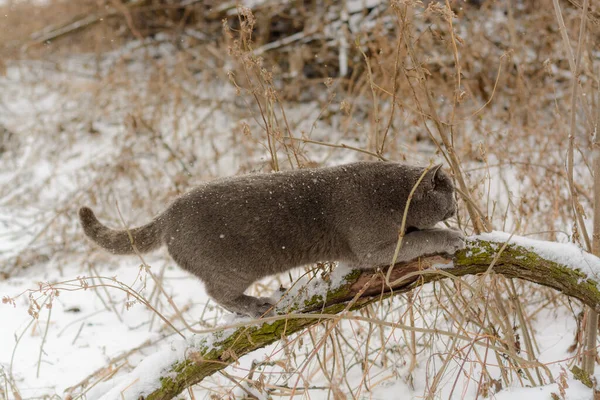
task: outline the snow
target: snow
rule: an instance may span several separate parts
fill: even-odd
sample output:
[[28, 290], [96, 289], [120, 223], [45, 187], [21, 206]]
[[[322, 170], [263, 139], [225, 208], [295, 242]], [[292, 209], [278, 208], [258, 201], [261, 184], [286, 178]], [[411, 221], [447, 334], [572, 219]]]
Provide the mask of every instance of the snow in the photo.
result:
[[[86, 69], [97, 61], [95, 55], [72, 56], [61, 73], [38, 61], [8, 62], [7, 76], [0, 76], [0, 123], [16, 133], [20, 147], [15, 155], [0, 155], [0, 270], [9, 276], [0, 280], [0, 297], [11, 299], [0, 307], [0, 398], [44, 398], [65, 398], [82, 394], [86, 399], [134, 399], [159, 387], [159, 376], [195, 349], [208, 351], [239, 328], [257, 322], [234, 316], [213, 305], [199, 280], [176, 267], [164, 250], [144, 258], [152, 273], [161, 278], [162, 293], [135, 257], [115, 257], [94, 249], [83, 240], [75, 215], [78, 205], [93, 204], [106, 222], [118, 227], [120, 221], [113, 205], [118, 201], [126, 222], [140, 222], [159, 212], [166, 202], [189, 186], [210, 179], [259, 169], [270, 160], [259, 144], [251, 148], [238, 137], [236, 124], [255, 118], [244, 106], [236, 110], [232, 87], [222, 82], [204, 85], [180, 84], [203, 101], [174, 114], [170, 96], [136, 109], [135, 96], [152, 97], [136, 85], [153, 79], [152, 68], [135, 60], [157, 57], [171, 58], [170, 48], [157, 48], [134, 42], [100, 60], [100, 75], [121, 59], [141, 82], [103, 87], [94, 77], [96, 71]], [[449, 338], [434, 334], [437, 329], [456, 332], [456, 328], [435, 305], [440, 294], [427, 285], [414, 294], [423, 299], [415, 309], [415, 326], [433, 332], [417, 336], [418, 358], [411, 370], [406, 331], [345, 320], [336, 325], [338, 344], [318, 328], [251, 353], [225, 370], [259, 398], [269, 398], [267, 392], [242, 381], [256, 363], [274, 364], [258, 367], [254, 380], [264, 379], [272, 387], [297, 387], [301, 398], [322, 399], [347, 396], [378, 399], [425, 397], [441, 355], [447, 355]], [[564, 308], [559, 302], [538, 313], [538, 306], [548, 300], [543, 294], [521, 293], [536, 299], [529, 311], [539, 350], [535, 356], [558, 377], [576, 356], [568, 352], [577, 328], [573, 313], [580, 311], [576, 303]], [[264, 296], [272, 293], [280, 285], [290, 288], [284, 297], [275, 291], [278, 312], [287, 312], [292, 302], [301, 303], [340, 285], [350, 270], [339, 264], [332, 272], [299, 270], [261, 283], [252, 289]], [[316, 120], [322, 108], [317, 102], [293, 105], [286, 113], [291, 125], [298, 133], [314, 132], [313, 139], [362, 147], [364, 136], [347, 137], [337, 130], [349, 130], [333, 115], [330, 122]], [[551, 260], [575, 268], [598, 280], [600, 261], [572, 244], [552, 243], [513, 235], [510, 241]], [[437, 397], [476, 398], [476, 381], [481, 376], [481, 361], [461, 353], [450, 367]], [[498, 393], [490, 393], [490, 398], [541, 400], [561, 391], [557, 382], [535, 387], [520, 377]], [[243, 389], [216, 375], [193, 388], [196, 398], [242, 398]], [[182, 151], [178, 161], [141, 128], [132, 133], [128, 124], [132, 116], [150, 118], [162, 113], [176, 117], [156, 121], [156, 129], [164, 132], [163, 142]], [[370, 317], [402, 324], [409, 309], [406, 298], [396, 298], [376, 305]], [[310, 161], [336, 163], [355, 161], [357, 154], [349, 151], [333, 153], [318, 146], [310, 147]], [[592, 392], [566, 372], [566, 399], [592, 399]], [[334, 357], [335, 367], [330, 382], [318, 368], [333, 353], [343, 349], [348, 365]], [[495, 232], [475, 237], [501, 244], [509, 239], [509, 233]], [[404, 152], [409, 161], [424, 161], [434, 150]], [[155, 313], [123, 291], [125, 284], [156, 309]], [[361, 14], [350, 16], [351, 29], [369, 29]], [[350, 12], [379, 2], [353, 0], [347, 5]], [[487, 368], [493, 379], [502, 379], [494, 359]], [[185, 338], [179, 336], [158, 317], [156, 311], [170, 321]], [[214, 335], [215, 327], [227, 327], [223, 334]], [[361, 131], [369, 130], [357, 118], [355, 122]], [[255, 134], [249, 141], [259, 143], [263, 139]], [[179, 310], [194, 332], [181, 321]], [[517, 180], [508, 167], [503, 173]], [[40, 314], [32, 319], [29, 309]]]
[[600, 283], [600, 258], [597, 257], [585, 251], [578, 246], [572, 243], [561, 243], [538, 240], [510, 234], [505, 232], [495, 231], [471, 237], [473, 239], [479, 239], [491, 242], [502, 244], [506, 243], [518, 245], [534, 252], [543, 258], [582, 272], [595, 281]]
[[171, 342], [169, 347], [148, 356], [142, 361], [138, 365], [132, 373], [126, 375], [113, 380], [97, 385], [88, 392], [86, 397], [90, 400], [94, 400], [98, 399], [107, 400], [113, 399], [118, 400], [125, 398], [135, 399], [148, 394], [160, 387], [160, 381], [158, 378], [167, 372], [169, 367], [177, 361], [184, 359], [187, 343], [181, 340], [176, 340]]
[[[208, 332], [203, 335], [195, 335], [187, 341], [178, 340], [171, 342], [170, 346], [163, 349], [142, 361], [132, 372], [113, 381], [99, 385], [87, 394], [89, 399], [116, 400], [126, 396], [126, 398], [136, 398], [160, 387], [159, 380], [174, 363], [184, 361], [189, 350], [205, 349], [209, 351], [215, 343], [220, 342], [234, 332], [236, 327], [260, 323], [249, 318], [230, 315], [222, 319], [226, 326], [223, 334], [217, 336]], [[598, 266], [599, 260], [582, 251], [576, 245], [540, 241], [496, 231], [472, 237], [471, 239], [479, 239], [502, 244], [506, 242], [524, 247], [539, 254], [543, 257], [561, 264], [576, 267], [583, 259], [591, 269]], [[327, 280], [306, 276], [296, 281], [291, 289], [286, 292], [284, 298], [278, 298], [277, 313], [286, 313], [291, 305], [302, 304], [315, 296], [324, 296], [326, 292], [340, 286], [351, 271], [346, 265], [340, 264], [330, 273]], [[548, 399], [551, 393], [559, 393], [560, 389], [556, 382], [545, 386], [529, 388], [507, 388], [492, 397], [496, 399], [524, 399], [531, 400], [531, 396]], [[562, 344], [571, 338], [566, 335], [558, 333], [553, 326], [548, 332], [541, 332], [538, 338], [548, 346], [540, 355], [540, 361], [546, 358], [550, 361], [561, 355], [564, 351]], [[590, 390], [578, 381], [573, 379], [567, 379], [564, 390], [568, 399], [590, 399]], [[384, 400], [388, 394], [396, 393], [401, 383], [395, 383], [378, 393]], [[449, 268], [445, 264], [434, 267]], [[104, 393], [110, 389], [105, 395], [99, 396], [95, 393]]]
[[[530, 388], [510, 388], [502, 391], [495, 395], [493, 398], [497, 400], [521, 400], [544, 399], [551, 399], [553, 394], [559, 396], [560, 391], [558, 383], [554, 383], [548, 385]], [[575, 379], [568, 379], [566, 382], [568, 386], [565, 390], [564, 398], [570, 400], [591, 400], [594, 396], [590, 393], [590, 389]]]
[[[99, 384], [87, 393], [87, 400], [120, 400], [124, 397], [134, 399], [148, 394], [161, 387], [160, 377], [169, 376], [169, 370], [177, 363], [185, 361], [190, 351], [200, 351], [204, 353], [210, 352], [217, 344], [225, 340], [237, 330], [233, 328], [219, 328], [218, 330], [212, 329], [203, 334], [196, 334], [185, 340], [175, 339], [159, 350], [144, 359], [129, 373]], [[225, 319], [243, 326], [249, 326], [244, 321], [248, 318], [226, 317]]]
[[[13, 386], [20, 397], [60, 396], [82, 393], [88, 398], [137, 398], [135, 393], [145, 393], [156, 387], [158, 375], [176, 361], [184, 359], [186, 350], [209, 347], [224, 335], [214, 336], [210, 331], [213, 326], [248, 324], [248, 319], [234, 317], [215, 306], [205, 293], [201, 282], [175, 266], [164, 250], [144, 257], [154, 275], [160, 276], [165, 295], [155, 295], [156, 286], [147, 274], [139, 269], [140, 260], [135, 257], [118, 258], [94, 249], [82, 238], [76, 217], [77, 207], [90, 202], [88, 192], [92, 189], [97, 210], [106, 214], [98, 216], [113, 226], [121, 223], [108, 210], [114, 210], [114, 200], [118, 198], [123, 217], [128, 221], [140, 221], [153, 213], [139, 215], [129, 205], [137, 202], [161, 210], [157, 199], [172, 190], [173, 163], [162, 158], [154, 143], [146, 150], [140, 136], [135, 136], [135, 148], [147, 170], [159, 172], [159, 176], [131, 182], [110, 174], [113, 165], [118, 165], [130, 140], [122, 125], [128, 111], [125, 102], [107, 117], [84, 91], [76, 102], [70, 92], [58, 94], [45, 82], [34, 79], [39, 64], [28, 67], [15, 65], [8, 68], [6, 77], [0, 77], [3, 88], [0, 99], [12, 109], [0, 115], [0, 122], [24, 138], [20, 143], [21, 158], [3, 154], [2, 162], [15, 163], [13, 168], [0, 170], [0, 271], [9, 271], [18, 258], [23, 265], [30, 256], [30, 267], [12, 273], [9, 279], [0, 281], [0, 297], [10, 299], [8, 304], [0, 304], [0, 387]], [[210, 105], [205, 109], [191, 109], [186, 118], [194, 119], [212, 115], [209, 133], [220, 140], [207, 139], [201, 147], [189, 145], [191, 152], [202, 161], [190, 166], [203, 179], [237, 174], [241, 150], [249, 161], [253, 159], [246, 149], [229, 145], [225, 140], [235, 118], [219, 114]], [[180, 339], [151, 311], [123, 291], [124, 284], [146, 299], [184, 334], [187, 339]], [[167, 301], [166, 295], [177, 305], [194, 330], [207, 330], [206, 334], [192, 335]], [[50, 82], [63, 82], [67, 78], [71, 85], [90, 84], [86, 79], [77, 80], [68, 75], [45, 73]], [[36, 320], [27, 313], [31, 305], [50, 301], [51, 287], [60, 294], [52, 298], [52, 308], [33, 309], [40, 315]], [[227, 87], [195, 89], [209, 96], [229, 96]], [[79, 118], [90, 118], [99, 134], [89, 134]], [[300, 115], [318, 115], [320, 109], [310, 106]], [[136, 160], [136, 154], [125, 151], [125, 161]], [[36, 85], [34, 90], [23, 89], [29, 80]], [[100, 187], [113, 191], [104, 199]], [[243, 368], [250, 368], [250, 359], [239, 364]], [[116, 103], [120, 95], [115, 90], [112, 94]], [[144, 151], [157, 153], [151, 160]], [[66, 111], [62, 106], [68, 102], [73, 107]], [[48, 134], [62, 139], [48, 141]], [[88, 285], [105, 285], [92, 288], [84, 287], [83, 281]], [[262, 148], [255, 160], [263, 159]], [[258, 356], [269, 350], [263, 349], [252, 356]], [[251, 165], [255, 168], [261, 163], [253, 161]], [[220, 154], [217, 160], [211, 151]], [[83, 117], [76, 114], [85, 109]]]
[[[307, 275], [296, 280], [291, 288], [284, 292], [279, 292], [274, 294], [273, 298], [276, 302], [276, 312], [280, 314], [284, 314], [291, 311], [295, 311], [296, 307], [304, 305], [316, 296], [324, 298], [328, 291], [334, 290], [340, 286], [345, 282], [345, 277], [353, 271], [346, 265], [342, 263], [338, 263], [331, 273], [328, 274], [326, 280], [318, 276]], [[317, 272], [318, 275], [322, 272]]]

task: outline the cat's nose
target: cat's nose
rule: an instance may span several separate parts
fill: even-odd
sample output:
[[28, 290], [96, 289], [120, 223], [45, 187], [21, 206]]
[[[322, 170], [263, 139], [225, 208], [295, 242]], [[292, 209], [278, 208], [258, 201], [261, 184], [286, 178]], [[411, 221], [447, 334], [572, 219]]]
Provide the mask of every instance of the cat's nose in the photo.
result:
[[457, 210], [457, 207], [455, 206], [452, 208], [451, 208], [449, 212], [445, 215], [444, 220], [445, 220], [452, 217], [456, 214]]

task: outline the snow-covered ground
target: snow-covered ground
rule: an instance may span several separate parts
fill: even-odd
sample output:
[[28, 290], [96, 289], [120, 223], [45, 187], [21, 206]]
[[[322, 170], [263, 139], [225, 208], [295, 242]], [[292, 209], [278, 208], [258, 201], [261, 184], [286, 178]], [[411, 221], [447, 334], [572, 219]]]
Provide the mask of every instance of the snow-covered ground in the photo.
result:
[[[201, 282], [175, 266], [163, 250], [145, 258], [109, 256], [85, 242], [75, 214], [80, 205], [90, 204], [114, 227], [126, 223], [140, 223], [159, 211], [172, 198], [196, 182], [261, 168], [270, 160], [248, 111], [231, 101], [234, 92], [224, 81], [212, 86], [186, 87], [203, 101], [191, 107], [175, 108], [176, 98], [163, 98], [144, 104], [146, 109], [137, 109], [135, 88], [153, 73], [139, 70], [138, 81], [121, 87], [119, 82], [97, 81], [89, 71], [84, 56], [71, 59], [65, 74], [39, 62], [10, 64], [6, 77], [0, 77], [0, 123], [13, 133], [13, 148], [0, 155], [0, 287], [3, 303], [0, 308], [0, 398], [44, 398], [132, 399], [157, 383], [151, 380], [164, 366], [184, 355], [186, 347], [204, 336], [191, 334], [188, 325], [198, 331], [236, 322], [207, 298]], [[337, 340], [312, 352], [325, 329], [317, 328], [285, 345], [279, 343], [242, 357], [237, 364], [193, 387], [194, 398], [243, 398], [249, 390], [260, 398], [291, 397], [293, 388], [301, 399], [368, 398], [379, 399], [422, 398], [429, 390], [454, 338], [434, 333], [438, 330], [460, 332], [453, 322], [439, 317], [436, 288], [426, 287], [418, 293], [421, 302], [413, 324], [431, 331], [418, 334], [417, 355], [414, 365], [406, 351], [412, 339], [402, 329], [369, 325], [350, 320], [339, 323]], [[592, 391], [573, 379], [568, 367], [575, 356], [567, 351], [575, 338], [577, 305], [539, 308], [547, 299], [537, 292], [529, 306], [542, 377], [535, 388], [522, 371], [513, 372], [510, 387], [489, 387], [488, 397], [500, 399], [547, 399], [554, 393], [567, 399], [592, 399]], [[461, 343], [440, 381], [436, 398], [480, 398], [481, 364], [486, 362], [490, 380], [501, 381], [499, 362], [509, 362], [474, 350], [474, 343]], [[311, 127], [321, 113], [318, 103], [290, 105], [289, 119], [301, 131], [314, 131], [313, 139], [334, 142], [348, 139], [336, 130], [336, 121]], [[403, 324], [410, 307], [405, 296], [374, 306], [371, 317]], [[317, 147], [308, 152], [314, 162], [334, 164], [356, 159], [359, 154]], [[291, 284], [288, 275], [265, 281], [264, 293]], [[232, 377], [245, 377], [255, 367], [254, 380], [263, 383], [263, 389], [232, 381]], [[419, 153], [414, 148], [406, 151], [408, 161], [425, 162], [434, 151]], [[239, 121], [250, 121], [255, 137], [242, 136]], [[319, 365], [330, 365], [331, 376], [326, 378]], [[582, 256], [570, 246], [571, 255]], [[153, 121], [150, 129], [142, 121]], [[335, 355], [340, 350], [347, 359]]]

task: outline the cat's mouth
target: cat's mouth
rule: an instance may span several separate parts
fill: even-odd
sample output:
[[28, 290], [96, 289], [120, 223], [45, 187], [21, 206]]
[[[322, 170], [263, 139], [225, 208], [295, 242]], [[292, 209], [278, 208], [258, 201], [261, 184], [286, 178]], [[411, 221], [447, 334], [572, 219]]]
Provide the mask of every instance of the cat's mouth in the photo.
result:
[[408, 234], [413, 232], [420, 231], [420, 229], [416, 227], [412, 226], [410, 226], [405, 229], [405, 234]]

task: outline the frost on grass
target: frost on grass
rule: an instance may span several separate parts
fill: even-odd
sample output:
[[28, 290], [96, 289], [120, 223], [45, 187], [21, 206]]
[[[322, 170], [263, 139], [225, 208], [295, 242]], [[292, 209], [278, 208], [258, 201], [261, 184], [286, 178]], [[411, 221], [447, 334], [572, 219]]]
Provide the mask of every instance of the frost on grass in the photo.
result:
[[545, 259], [570, 268], [574, 270], [578, 270], [585, 274], [591, 279], [600, 282], [600, 258], [597, 257], [585, 251], [573, 243], [560, 243], [547, 241], [537, 240], [515, 235], [511, 236], [508, 232], [493, 231], [469, 238], [471, 240], [482, 240], [493, 243], [498, 243], [497, 250], [501, 248], [504, 243], [520, 246], [536, 254], [540, 257]]

